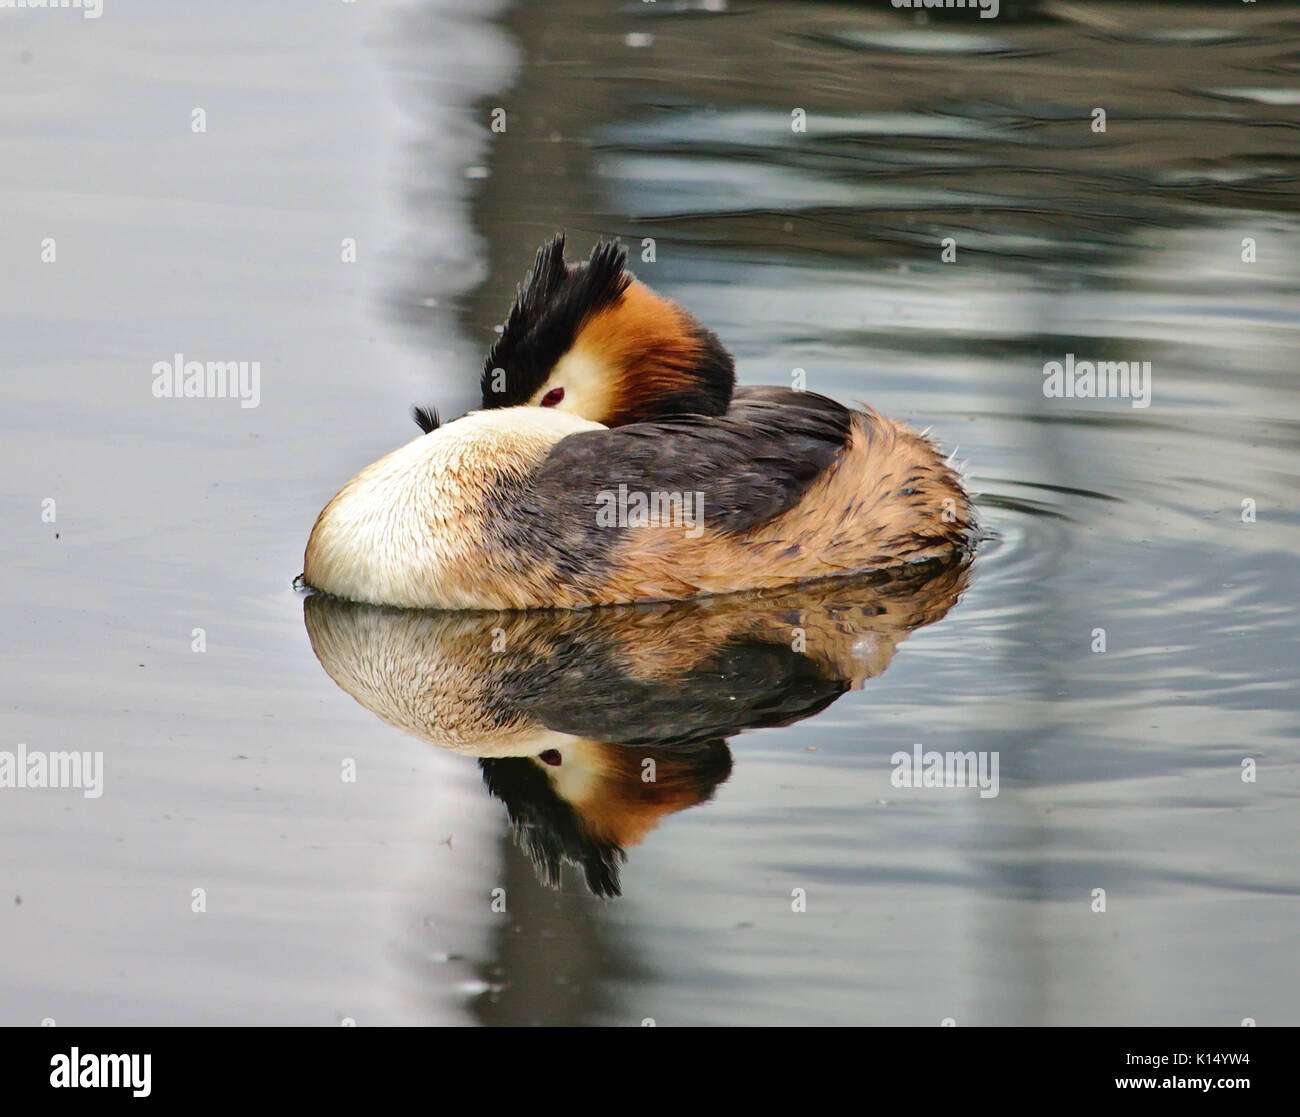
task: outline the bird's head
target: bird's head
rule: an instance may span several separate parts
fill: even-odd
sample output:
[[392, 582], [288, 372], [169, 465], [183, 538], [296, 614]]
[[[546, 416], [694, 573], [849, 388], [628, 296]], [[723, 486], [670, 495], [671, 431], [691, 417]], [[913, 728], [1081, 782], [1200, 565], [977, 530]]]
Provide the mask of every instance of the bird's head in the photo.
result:
[[564, 237], [562, 233], [540, 248], [532, 271], [522, 288], [486, 361], [481, 381], [483, 409], [525, 405], [552, 407], [610, 426], [687, 414], [719, 415], [727, 411], [735, 383], [734, 362], [717, 337], [682, 308], [652, 291], [628, 272], [626, 249], [617, 242], [598, 242], [586, 262], [570, 265], [564, 261]]

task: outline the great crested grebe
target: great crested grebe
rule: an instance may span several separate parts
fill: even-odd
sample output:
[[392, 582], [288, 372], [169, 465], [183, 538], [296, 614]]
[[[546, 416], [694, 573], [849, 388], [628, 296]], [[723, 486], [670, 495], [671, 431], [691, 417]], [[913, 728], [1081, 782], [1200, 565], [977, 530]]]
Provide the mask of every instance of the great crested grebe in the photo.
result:
[[350, 600], [413, 608], [504, 609], [642, 602], [766, 588], [911, 563], [969, 548], [976, 538], [973, 512], [959, 477], [927, 438], [868, 409], [854, 411], [820, 394], [775, 387], [736, 388], [732, 359], [716, 337], [681, 308], [637, 281], [626, 269], [626, 251], [616, 243], [599, 243], [584, 264], [566, 265], [562, 234], [543, 247], [485, 365], [482, 408], [442, 426], [425, 419], [426, 433], [362, 470], [333, 497], [315, 522], [305, 553], [304, 580], [310, 587]]

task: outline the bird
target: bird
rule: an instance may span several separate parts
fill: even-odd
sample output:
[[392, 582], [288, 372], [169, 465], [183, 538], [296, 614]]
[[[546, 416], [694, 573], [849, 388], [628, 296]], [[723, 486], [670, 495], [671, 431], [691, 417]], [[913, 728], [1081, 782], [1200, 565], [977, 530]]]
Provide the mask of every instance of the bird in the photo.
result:
[[584, 261], [569, 264], [562, 233], [541, 247], [481, 371], [481, 407], [449, 423], [418, 409], [421, 435], [360, 471], [327, 503], [312, 528], [304, 558], [305, 585], [348, 600], [407, 608], [466, 610], [569, 608], [670, 600], [764, 589], [885, 569], [974, 550], [980, 536], [974, 508], [957, 469], [929, 438], [863, 404], [854, 408], [817, 393], [776, 386], [737, 386], [734, 360], [719, 338], [684, 308], [652, 290], [629, 271], [626, 250], [618, 241], [599, 241]]

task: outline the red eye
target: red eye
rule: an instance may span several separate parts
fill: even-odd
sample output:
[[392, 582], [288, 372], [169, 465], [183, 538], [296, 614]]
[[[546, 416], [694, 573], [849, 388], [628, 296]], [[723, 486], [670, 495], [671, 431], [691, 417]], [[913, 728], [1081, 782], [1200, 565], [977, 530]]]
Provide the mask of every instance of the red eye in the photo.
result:
[[558, 387], [548, 391], [540, 402], [540, 406], [545, 407], [552, 407], [558, 405], [564, 398], [566, 390], [562, 387]]

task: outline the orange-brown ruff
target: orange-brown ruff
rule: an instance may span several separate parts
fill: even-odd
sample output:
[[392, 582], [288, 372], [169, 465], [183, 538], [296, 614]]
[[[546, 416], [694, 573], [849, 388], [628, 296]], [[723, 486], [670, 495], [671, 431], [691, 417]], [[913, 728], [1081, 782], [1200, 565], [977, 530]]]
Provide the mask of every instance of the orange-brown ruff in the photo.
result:
[[356, 475], [321, 512], [308, 543], [304, 573], [308, 585], [353, 600], [410, 607], [511, 609], [680, 599], [834, 577], [936, 557], [973, 545], [976, 530], [970, 502], [956, 473], [927, 438], [868, 409], [854, 411], [818, 394], [768, 387], [735, 389], [731, 359], [717, 339], [679, 307], [634, 281], [619, 245], [600, 244], [585, 265], [565, 265], [562, 237], [543, 248], [483, 372], [484, 409], [430, 431]]

